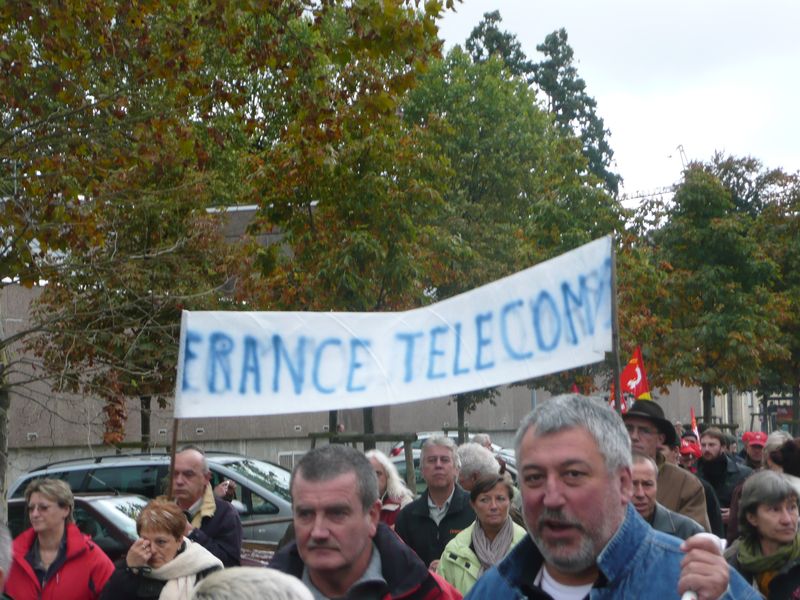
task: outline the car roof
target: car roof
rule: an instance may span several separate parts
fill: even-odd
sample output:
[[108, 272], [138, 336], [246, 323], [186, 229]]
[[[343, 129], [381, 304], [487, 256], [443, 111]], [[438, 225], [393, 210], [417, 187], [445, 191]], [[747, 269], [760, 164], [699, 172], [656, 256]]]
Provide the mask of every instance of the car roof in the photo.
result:
[[[116, 466], [126, 464], [139, 464], [143, 462], [148, 462], [156, 464], [167, 464], [170, 460], [172, 455], [165, 453], [131, 453], [129, 454], [119, 454], [103, 455], [87, 458], [81, 458], [69, 459], [51, 462], [28, 470], [27, 473], [32, 473], [40, 471], [59, 469], [69, 470], [73, 468], [82, 468], [92, 464], [108, 466]], [[224, 464], [250, 458], [244, 455], [226, 452], [205, 451], [208, 462]]]
[[[108, 492], [99, 492], [95, 493], [91, 492], [78, 492], [73, 494], [73, 497], [76, 502], [91, 502], [108, 500], [112, 500], [116, 501], [128, 499], [140, 499], [146, 501], [150, 501], [143, 496], [136, 494], [124, 493], [116, 494]], [[12, 498], [8, 498], [8, 503], [18, 503], [27, 501], [24, 497], [16, 497]]]

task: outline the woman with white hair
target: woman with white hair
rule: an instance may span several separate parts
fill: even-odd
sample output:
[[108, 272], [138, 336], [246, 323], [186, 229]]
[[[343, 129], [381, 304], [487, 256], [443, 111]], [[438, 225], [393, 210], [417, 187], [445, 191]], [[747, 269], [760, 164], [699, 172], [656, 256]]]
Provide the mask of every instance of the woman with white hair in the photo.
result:
[[375, 471], [378, 481], [379, 495], [382, 505], [380, 520], [393, 528], [400, 509], [412, 501], [413, 496], [399, 476], [398, 470], [383, 452], [373, 449], [365, 453]]
[[274, 569], [259, 567], [231, 567], [211, 574], [198, 584], [193, 593], [191, 600], [260, 600], [266, 598], [273, 600], [314, 600], [312, 593], [299, 579]]

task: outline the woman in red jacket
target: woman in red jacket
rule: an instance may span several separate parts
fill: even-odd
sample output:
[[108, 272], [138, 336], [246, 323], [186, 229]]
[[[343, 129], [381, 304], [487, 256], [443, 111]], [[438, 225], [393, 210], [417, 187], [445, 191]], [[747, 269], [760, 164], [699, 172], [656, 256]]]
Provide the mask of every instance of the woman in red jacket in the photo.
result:
[[114, 566], [103, 551], [98, 547], [72, 523], [74, 500], [70, 487], [63, 481], [50, 479], [39, 479], [31, 482], [26, 489], [25, 494], [31, 526], [14, 540], [12, 565], [4, 592], [15, 600], [94, 600], [98, 598], [103, 587], [113, 572]]

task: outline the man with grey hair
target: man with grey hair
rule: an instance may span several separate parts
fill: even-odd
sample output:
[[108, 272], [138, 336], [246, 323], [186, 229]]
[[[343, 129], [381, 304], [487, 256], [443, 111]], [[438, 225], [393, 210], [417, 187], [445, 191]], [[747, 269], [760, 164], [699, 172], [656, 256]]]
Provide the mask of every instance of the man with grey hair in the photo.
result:
[[459, 487], [456, 483], [460, 467], [459, 457], [454, 443], [448, 436], [435, 436], [427, 439], [422, 446], [420, 462], [422, 475], [427, 484], [426, 492], [401, 510], [395, 525], [395, 531], [419, 556], [431, 569], [435, 571], [444, 548], [451, 539], [475, 520], [475, 514], [470, 504], [469, 494]]
[[310, 591], [300, 580], [295, 577], [273, 569], [258, 567], [232, 567], [219, 570], [205, 577], [194, 590], [190, 600], [259, 600], [266, 598], [273, 600], [314, 600]]
[[451, 585], [429, 569], [412, 550], [402, 543], [386, 524], [379, 522], [381, 503], [378, 497], [378, 483], [373, 467], [363, 453], [344, 445], [330, 445], [316, 448], [305, 454], [295, 467], [290, 483], [295, 541], [282, 548], [273, 558], [268, 567], [298, 578], [308, 587], [316, 600], [403, 598], [409, 600], [453, 600], [460, 595]]
[[690, 518], [670, 510], [657, 502], [658, 482], [658, 468], [656, 463], [651, 457], [638, 453], [633, 453], [632, 482], [633, 487], [632, 504], [639, 514], [655, 529], [682, 539], [686, 539], [704, 531], [703, 527]]
[[492, 449], [492, 444], [490, 435], [487, 433], [477, 433], [472, 436], [471, 442], [478, 444], [491, 451]]
[[198, 446], [186, 446], [176, 453], [172, 481], [172, 494], [177, 504], [187, 515], [186, 537], [202, 546], [218, 558], [227, 567], [239, 565], [243, 532], [241, 521], [238, 513], [231, 503], [216, 497], [211, 486], [211, 473], [204, 452]]
[[2, 592], [6, 580], [8, 576], [12, 560], [12, 553], [11, 538], [9, 530], [4, 524], [0, 523], [0, 592]]
[[461, 466], [459, 471], [458, 480], [459, 485], [466, 491], [470, 491], [477, 480], [484, 476], [498, 475], [500, 469], [500, 465], [489, 450], [478, 443], [472, 442], [468, 442], [458, 446], [457, 451], [458, 458]]
[[713, 540], [696, 537], [684, 542], [650, 528], [630, 504], [632, 489], [630, 440], [622, 419], [602, 401], [574, 394], [556, 397], [538, 406], [522, 422], [514, 442], [522, 490], [525, 522], [529, 533], [501, 563], [487, 572], [471, 590], [468, 599], [529, 598], [649, 598], [672, 597], [694, 590], [700, 600], [758, 597], [739, 575], [729, 569]]

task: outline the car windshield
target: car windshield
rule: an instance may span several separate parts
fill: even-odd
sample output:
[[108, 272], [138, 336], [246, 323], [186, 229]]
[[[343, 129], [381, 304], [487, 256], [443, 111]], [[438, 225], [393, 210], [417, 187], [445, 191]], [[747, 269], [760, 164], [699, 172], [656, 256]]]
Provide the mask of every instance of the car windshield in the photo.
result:
[[142, 509], [148, 502], [146, 499], [138, 496], [123, 496], [119, 497], [98, 499], [93, 503], [103, 515], [111, 521], [121, 530], [125, 532], [132, 541], [135, 541], [138, 537], [136, 529], [136, 519]]
[[290, 472], [278, 466], [254, 459], [243, 459], [224, 463], [224, 466], [234, 471], [287, 501], [291, 503], [291, 496], [289, 488], [290, 478]]

